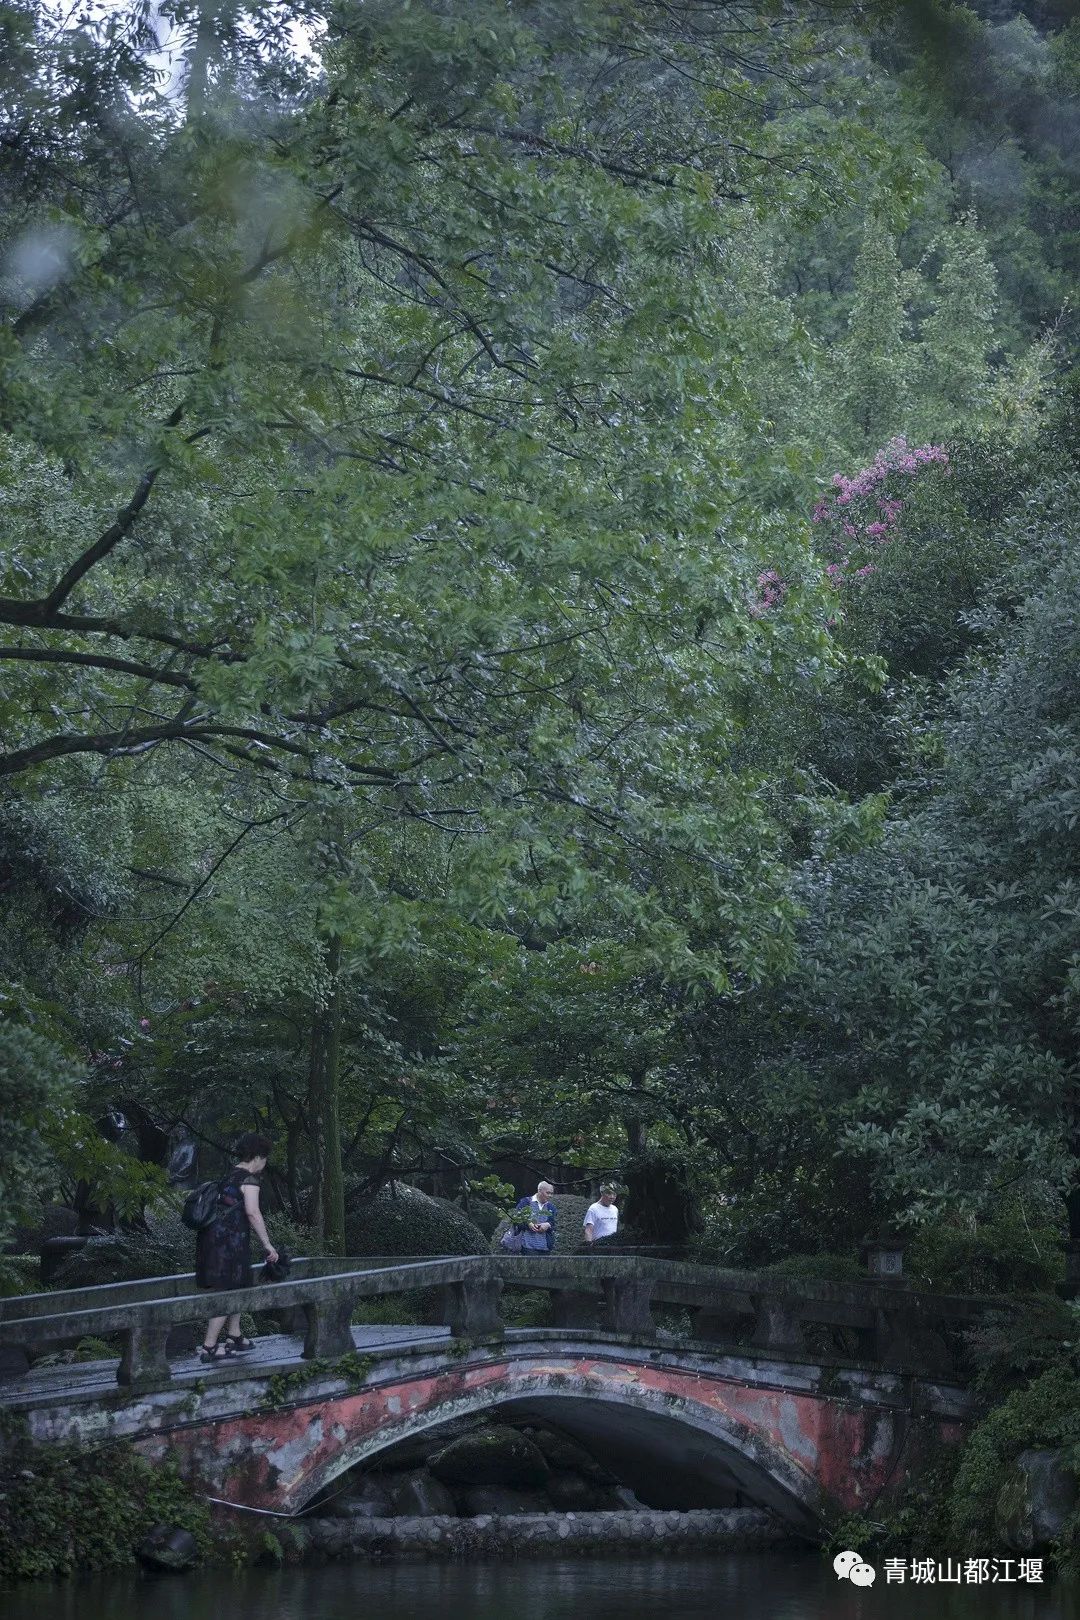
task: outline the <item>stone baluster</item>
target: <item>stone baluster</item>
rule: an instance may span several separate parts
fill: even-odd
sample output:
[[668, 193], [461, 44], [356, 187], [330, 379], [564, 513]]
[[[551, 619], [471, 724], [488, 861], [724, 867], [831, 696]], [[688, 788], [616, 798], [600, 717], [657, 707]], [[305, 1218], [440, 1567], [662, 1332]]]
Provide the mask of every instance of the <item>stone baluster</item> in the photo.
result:
[[336, 1359], [354, 1348], [351, 1320], [355, 1302], [351, 1291], [329, 1290], [304, 1304], [307, 1323], [303, 1354], [306, 1359]]
[[117, 1373], [117, 1383], [135, 1390], [152, 1388], [171, 1381], [171, 1371], [166, 1349], [170, 1325], [166, 1320], [145, 1320], [136, 1316], [131, 1325], [123, 1330], [122, 1337], [123, 1350]]
[[505, 1332], [499, 1311], [503, 1283], [498, 1277], [482, 1277], [450, 1283], [443, 1288], [440, 1312], [442, 1319], [449, 1327], [454, 1337], [471, 1338], [498, 1336]]
[[803, 1325], [798, 1316], [787, 1301], [759, 1295], [755, 1300], [755, 1326], [750, 1342], [753, 1347], [786, 1352], [801, 1351], [805, 1349]]
[[656, 1330], [651, 1313], [653, 1282], [648, 1280], [613, 1278], [603, 1278], [606, 1324], [613, 1332], [635, 1336], [651, 1335]]

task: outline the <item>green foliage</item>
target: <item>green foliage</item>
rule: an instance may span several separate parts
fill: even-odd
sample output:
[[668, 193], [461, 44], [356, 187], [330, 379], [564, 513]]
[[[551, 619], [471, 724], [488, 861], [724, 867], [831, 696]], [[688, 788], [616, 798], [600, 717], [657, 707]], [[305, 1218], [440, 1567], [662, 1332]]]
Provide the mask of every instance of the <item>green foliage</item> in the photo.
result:
[[40, 1263], [37, 1255], [14, 1255], [0, 1254], [0, 1298], [38, 1292], [42, 1290], [40, 1275]]
[[[33, 1224], [37, 1208], [54, 1193], [57, 1177], [68, 1174], [85, 1181], [104, 1204], [111, 1203], [122, 1216], [138, 1213], [147, 1201], [159, 1198], [165, 1181], [157, 1167], [140, 1163], [105, 1140], [81, 1108], [85, 1083], [62, 1045], [43, 1031], [12, 1016], [0, 1024], [0, 1111], [6, 1123], [0, 1148], [0, 1235], [5, 1235], [19, 1222]], [[15, 1008], [16, 988], [0, 982], [0, 1016]]]
[[990, 1294], [1027, 1293], [1050, 1288], [1064, 1275], [1058, 1230], [1052, 1225], [1026, 1226], [1022, 1208], [1003, 1201], [988, 1221], [941, 1221], [930, 1223], [915, 1232], [905, 1252], [905, 1269], [915, 1286], [949, 1293]]
[[866, 1269], [855, 1256], [848, 1254], [825, 1253], [791, 1255], [767, 1265], [762, 1269], [776, 1277], [816, 1279], [841, 1282], [866, 1280]]
[[[994, 1507], [1008, 1466], [1026, 1449], [1036, 1447], [1064, 1448], [1066, 1457], [1075, 1468], [1080, 1460], [1080, 1381], [1074, 1368], [1059, 1366], [1048, 1369], [1023, 1389], [1013, 1392], [1002, 1404], [994, 1408], [972, 1432], [964, 1448], [950, 1498], [950, 1528], [956, 1546], [974, 1549], [992, 1544]], [[1061, 1548], [1064, 1558], [1074, 1551], [1070, 1541]]]
[[69, 1106], [75, 1082], [74, 1072], [58, 1047], [43, 1034], [14, 1022], [0, 1023], [0, 1111], [5, 1123], [0, 1142], [0, 1239], [4, 1238], [19, 1220], [29, 1218], [36, 1197], [41, 1197], [49, 1186], [50, 1160], [42, 1124]]
[[503, 1209], [501, 1205], [470, 1195], [467, 1207], [464, 1212], [486, 1237], [490, 1238], [495, 1232], [503, 1219]]
[[262, 1399], [262, 1406], [269, 1410], [275, 1410], [301, 1399], [311, 1383], [325, 1379], [344, 1380], [350, 1391], [363, 1386], [374, 1364], [373, 1358], [354, 1351], [346, 1352], [335, 1360], [311, 1359], [289, 1372], [273, 1374], [267, 1381]]
[[408, 1290], [388, 1295], [359, 1299], [352, 1313], [351, 1320], [354, 1325], [396, 1325], [412, 1323], [422, 1324], [430, 1321], [433, 1297], [437, 1295], [437, 1290]]
[[907, 393], [911, 356], [906, 342], [907, 322], [901, 266], [892, 237], [878, 217], [870, 219], [854, 269], [854, 291], [847, 338], [841, 353], [841, 373], [844, 380], [843, 404], [852, 441], [860, 450], [881, 444], [903, 430], [907, 422]]
[[[838, 861], [811, 901], [818, 932], [810, 937], [805, 970], [823, 1041], [835, 1054], [834, 1076], [849, 1094], [846, 1143], [884, 1183], [907, 1220], [923, 1222], [946, 1210], [995, 1216], [1005, 1194], [1041, 1211], [1050, 1188], [1066, 1189], [1073, 1174], [1071, 1088], [1075, 1062], [1073, 961], [1079, 948], [1070, 826], [1075, 817], [1077, 632], [1080, 574], [1059, 517], [1068, 482], [1055, 471], [1040, 491], [1020, 496], [1028, 552], [999, 577], [979, 617], [987, 643], [982, 657], [954, 678], [938, 711], [915, 729], [908, 782], [878, 851]], [[1043, 1276], [1046, 1266], [1031, 1249], [1030, 1275]]]
[[990, 397], [990, 355], [996, 344], [995, 315], [997, 300], [997, 278], [974, 214], [966, 214], [946, 232], [940, 245], [941, 263], [935, 286], [932, 307], [922, 327], [922, 360], [927, 373], [927, 391], [932, 404], [925, 406], [917, 429], [942, 437], [969, 429], [985, 419]]
[[[0, 1113], [0, 1214], [74, 1196], [135, 1229], [96, 1239], [66, 1273], [71, 1282], [188, 1270], [190, 1255], [152, 1165], [190, 1131], [210, 1174], [252, 1125], [275, 1136], [273, 1236], [295, 1250], [340, 1246], [345, 1189], [384, 1190], [350, 1212], [352, 1254], [479, 1252], [497, 1229], [493, 1207], [427, 1204], [406, 1182], [453, 1166], [480, 1193], [500, 1158], [627, 1174], [642, 1235], [659, 1240], [707, 1217], [698, 1252], [728, 1265], [849, 1252], [878, 1219], [993, 1224], [1002, 1199], [1022, 1198], [1038, 1239], [925, 1237], [921, 1274], [1006, 1289], [1047, 1280], [1047, 1232], [1076, 1176], [1076, 581], [1067, 523], [1078, 496], [1070, 393], [1054, 415], [1055, 370], [1075, 359], [1075, 151], [1076, 31], [964, 6], [819, 11], [787, 29], [770, 12], [585, 0], [575, 7], [438, 4], [218, 6], [177, 42], [191, 75], [179, 98], [164, 96], [137, 0], [88, 13], [74, 38], [30, 0], [5, 12], [0, 81], [0, 894]], [[923, 481], [839, 610], [807, 521], [822, 479], [857, 467], [891, 432], [948, 441], [949, 469]], [[581, 1222], [561, 1200], [558, 1247], [576, 1247]], [[97, 1125], [112, 1110], [130, 1119], [116, 1144]]]
[[941, 1448], [920, 1465], [915, 1479], [906, 1481], [902, 1488], [887, 1503], [877, 1503], [865, 1512], [848, 1515], [833, 1526], [825, 1546], [826, 1556], [831, 1558], [836, 1552], [850, 1548], [872, 1558], [948, 1555], [951, 1545], [955, 1557], [955, 1543], [950, 1543], [947, 1527], [950, 1503], [955, 1490], [960, 1454], [958, 1446]]
[[262, 1560], [272, 1566], [277, 1567], [283, 1564], [285, 1560], [285, 1550], [280, 1540], [271, 1532], [263, 1532], [259, 1545]]
[[483, 1232], [459, 1209], [447, 1200], [433, 1198], [404, 1183], [395, 1182], [381, 1190], [378, 1195], [348, 1215], [346, 1230], [347, 1251], [351, 1256], [427, 1256], [482, 1253], [487, 1250], [487, 1240]]
[[501, 1298], [500, 1311], [502, 1320], [508, 1328], [545, 1328], [553, 1326], [553, 1296], [543, 1290], [513, 1289], [504, 1292]]
[[[54, 1285], [73, 1289], [150, 1277], [183, 1275], [193, 1271], [195, 1234], [180, 1219], [181, 1195], [172, 1193], [147, 1212], [139, 1226], [89, 1237], [83, 1248], [73, 1251], [56, 1271]], [[269, 1219], [274, 1237], [293, 1256], [318, 1253], [318, 1244], [310, 1232], [280, 1217]]]
[[0, 1581], [70, 1575], [76, 1571], [106, 1571], [130, 1568], [135, 1564], [134, 1548], [156, 1523], [176, 1524], [194, 1534], [202, 1557], [211, 1549], [207, 1506], [189, 1488], [168, 1460], [150, 1464], [125, 1444], [114, 1444], [88, 1451], [64, 1448], [14, 1450], [5, 1455], [0, 1503]]
[[1053, 1368], [1064, 1368], [1080, 1375], [1080, 1309], [1075, 1302], [1067, 1303], [1052, 1294], [1020, 1295], [1011, 1302], [1012, 1307], [989, 1315], [966, 1334], [968, 1357], [976, 1369], [975, 1386], [979, 1393], [995, 1403]]

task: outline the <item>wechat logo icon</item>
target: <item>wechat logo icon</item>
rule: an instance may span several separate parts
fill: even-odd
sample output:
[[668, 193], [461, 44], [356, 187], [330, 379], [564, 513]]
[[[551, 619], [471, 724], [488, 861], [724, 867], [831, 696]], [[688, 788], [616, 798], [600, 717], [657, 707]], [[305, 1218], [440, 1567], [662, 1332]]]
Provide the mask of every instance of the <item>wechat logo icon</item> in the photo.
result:
[[870, 1587], [877, 1576], [873, 1566], [863, 1561], [861, 1555], [853, 1551], [841, 1551], [833, 1560], [833, 1567], [839, 1579], [848, 1579], [855, 1586]]

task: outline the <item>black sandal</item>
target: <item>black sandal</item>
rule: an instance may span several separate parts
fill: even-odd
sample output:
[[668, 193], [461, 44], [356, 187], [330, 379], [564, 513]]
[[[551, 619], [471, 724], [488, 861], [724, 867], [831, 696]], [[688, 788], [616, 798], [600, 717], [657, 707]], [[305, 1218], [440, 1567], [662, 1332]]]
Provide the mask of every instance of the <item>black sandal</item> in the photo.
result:
[[222, 1362], [233, 1353], [227, 1341], [223, 1343], [219, 1341], [212, 1345], [201, 1344], [198, 1353], [200, 1361], [204, 1363]]
[[241, 1335], [227, 1335], [225, 1341], [228, 1354], [247, 1353], [255, 1348], [254, 1341]]

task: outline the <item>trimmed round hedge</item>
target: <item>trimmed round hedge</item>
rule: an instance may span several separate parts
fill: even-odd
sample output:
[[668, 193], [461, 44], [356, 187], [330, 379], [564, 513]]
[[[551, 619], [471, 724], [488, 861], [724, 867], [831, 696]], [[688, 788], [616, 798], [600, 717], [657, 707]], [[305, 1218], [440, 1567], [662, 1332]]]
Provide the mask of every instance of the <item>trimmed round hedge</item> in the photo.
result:
[[357, 1257], [462, 1255], [484, 1253], [488, 1248], [488, 1240], [483, 1231], [450, 1201], [432, 1197], [405, 1183], [395, 1182], [383, 1187], [374, 1198], [346, 1217], [346, 1246], [348, 1255]]
[[455, 1200], [455, 1206], [478, 1226], [487, 1238], [491, 1237], [503, 1220], [503, 1211], [501, 1206], [485, 1199], [470, 1198], [467, 1211]]

